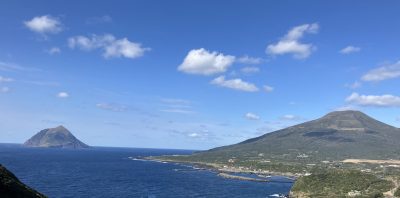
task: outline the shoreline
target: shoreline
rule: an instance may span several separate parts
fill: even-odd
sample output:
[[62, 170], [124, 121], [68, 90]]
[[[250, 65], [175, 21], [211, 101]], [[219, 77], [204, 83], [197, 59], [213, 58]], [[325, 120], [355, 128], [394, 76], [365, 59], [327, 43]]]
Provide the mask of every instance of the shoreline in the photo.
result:
[[[259, 176], [257, 177], [262, 177], [266, 178], [272, 176], [278, 176], [290, 180], [294, 182], [296, 181], [298, 177], [303, 176], [300, 174], [296, 173], [292, 173], [286, 172], [288, 173], [269, 171], [261, 171], [245, 170], [241, 170], [236, 168], [230, 167], [232, 168], [222, 167], [225, 166], [221, 164], [217, 164], [202, 162], [193, 162], [183, 161], [164, 159], [160, 159], [156, 157], [158, 156], [148, 156], [141, 159], [145, 160], [166, 163], [188, 164], [198, 169], [206, 169], [218, 173], [218, 176], [222, 176], [219, 174], [223, 173], [224, 176], [229, 176], [227, 175], [234, 176], [229, 178], [230, 179], [238, 179], [243, 176], [239, 176], [228, 174], [231, 173], [236, 173], [253, 174]], [[248, 177], [244, 177], [249, 181], [253, 179], [257, 180], [256, 178]], [[262, 180], [264, 179], [259, 179]]]
[[234, 175], [230, 174], [221, 172], [222, 173], [218, 173], [218, 176], [228, 179], [232, 179], [248, 181], [261, 182], [269, 182], [271, 181], [266, 179], [254, 178], [249, 177]]

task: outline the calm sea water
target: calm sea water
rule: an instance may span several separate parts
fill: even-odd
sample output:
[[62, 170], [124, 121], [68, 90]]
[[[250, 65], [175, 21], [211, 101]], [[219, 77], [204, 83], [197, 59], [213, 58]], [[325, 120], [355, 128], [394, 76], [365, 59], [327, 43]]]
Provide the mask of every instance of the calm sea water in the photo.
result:
[[129, 157], [138, 157], [171, 154], [189, 154], [193, 151], [175, 150], [145, 149], [127, 148], [97, 148], [82, 150], [26, 148], [16, 145], [10, 145], [0, 144], [0, 163], [4, 165], [25, 183], [50, 197], [86, 197], [123, 198], [146, 197], [153, 198], [172, 197], [177, 198], [182, 197], [249, 197], [253, 198], [260, 197], [269, 197], [274, 194], [282, 193], [287, 194], [293, 183], [278, 183], [282, 181], [289, 181], [280, 177], [271, 178], [278, 182], [264, 183], [226, 179], [219, 177], [215, 172], [207, 170], [196, 170], [189, 166], [170, 163], [164, 163], [148, 161], [140, 161], [129, 159]]

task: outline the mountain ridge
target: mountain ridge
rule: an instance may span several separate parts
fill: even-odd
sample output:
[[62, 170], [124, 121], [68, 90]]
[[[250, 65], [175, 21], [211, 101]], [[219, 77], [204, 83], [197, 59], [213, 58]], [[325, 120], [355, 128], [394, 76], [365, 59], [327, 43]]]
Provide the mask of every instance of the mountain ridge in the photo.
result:
[[260, 158], [259, 155], [263, 155], [265, 159], [298, 160], [298, 155], [303, 155], [315, 161], [328, 160], [342, 160], [348, 158], [363, 158], [384, 159], [400, 157], [400, 143], [396, 140], [400, 140], [400, 129], [389, 125], [374, 119], [367, 115], [359, 111], [334, 111], [320, 118], [275, 131], [231, 145], [214, 148], [209, 150], [196, 153], [189, 158], [207, 159], [211, 161], [225, 161], [232, 158]]

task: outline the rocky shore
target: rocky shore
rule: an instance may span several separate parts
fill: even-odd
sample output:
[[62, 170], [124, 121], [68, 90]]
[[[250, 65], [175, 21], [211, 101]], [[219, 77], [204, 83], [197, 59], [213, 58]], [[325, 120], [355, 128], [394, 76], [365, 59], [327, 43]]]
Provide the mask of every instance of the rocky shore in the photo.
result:
[[[280, 172], [276, 172], [264, 170], [254, 170], [242, 168], [239, 168], [231, 166], [220, 164], [201, 162], [194, 162], [180, 161], [168, 159], [165, 159], [161, 157], [155, 157], [149, 156], [151, 157], [146, 157], [142, 159], [162, 162], [177, 163], [185, 164], [189, 164], [197, 168], [210, 170], [221, 173], [238, 173], [253, 174], [257, 175], [261, 177], [265, 177], [274, 175], [275, 176], [281, 176], [291, 180], [294, 181], [299, 177], [303, 176], [302, 174], [298, 173]], [[233, 179], [237, 179], [239, 178], [235, 178]]]
[[269, 182], [269, 180], [265, 179], [255, 178], [242, 176], [234, 175], [226, 173], [219, 173], [218, 176], [229, 179], [234, 179], [247, 181], [264, 182]]

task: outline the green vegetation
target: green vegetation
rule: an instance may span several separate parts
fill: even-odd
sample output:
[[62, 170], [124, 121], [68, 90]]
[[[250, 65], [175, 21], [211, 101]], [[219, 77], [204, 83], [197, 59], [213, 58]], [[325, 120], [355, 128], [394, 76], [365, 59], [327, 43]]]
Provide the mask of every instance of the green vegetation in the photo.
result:
[[383, 197], [383, 193], [388, 191], [394, 187], [392, 182], [379, 178], [372, 174], [362, 173], [361, 171], [353, 170], [324, 169], [323, 169], [313, 170], [312, 175], [301, 177], [295, 183], [291, 191], [294, 196], [303, 195], [310, 197], [347, 197], [351, 196], [356, 197]]
[[[396, 140], [400, 139], [400, 129], [386, 124], [376, 120], [359, 111], [336, 111], [328, 114], [321, 118], [273, 132], [232, 145], [220, 147], [186, 156], [163, 156], [154, 158], [161, 160], [202, 164], [225, 171], [242, 172], [250, 172], [272, 174], [279, 174], [291, 176], [301, 176], [293, 186], [292, 192], [301, 197], [382, 197], [384, 192], [393, 193], [388, 191], [394, 189], [400, 179], [400, 167], [395, 164], [369, 163], [343, 163], [344, 159], [365, 159], [384, 160], [400, 158], [400, 143]], [[400, 189], [395, 193], [400, 194]]]
[[394, 194], [395, 197], [400, 197], [400, 187], [398, 188], [397, 188]]

